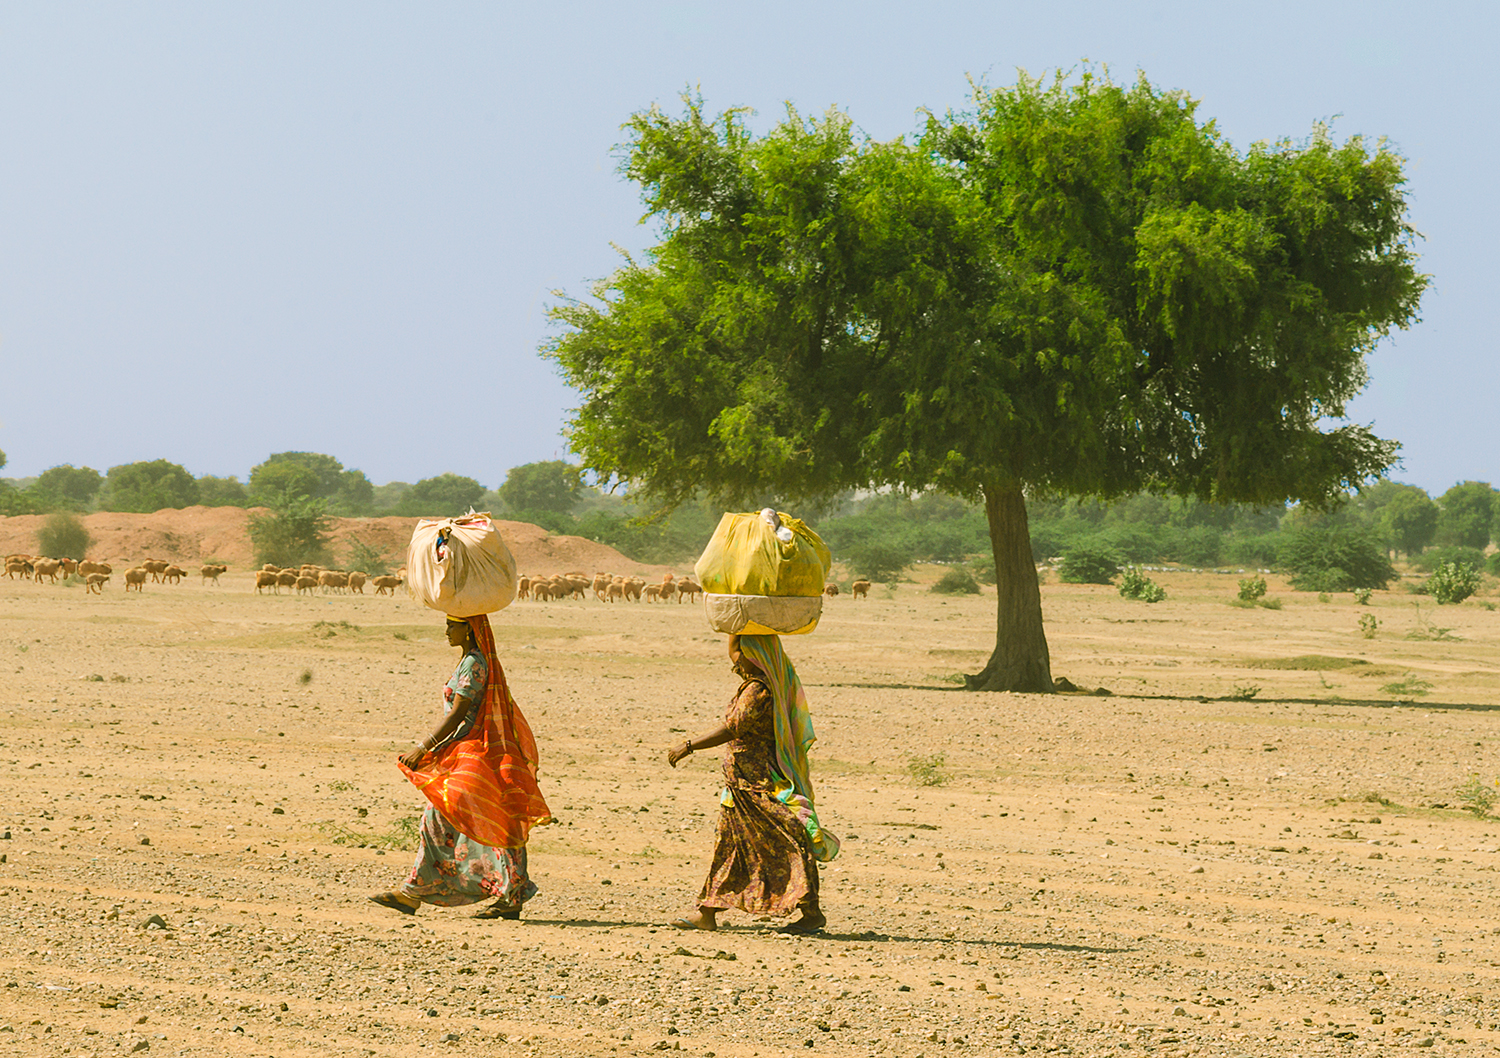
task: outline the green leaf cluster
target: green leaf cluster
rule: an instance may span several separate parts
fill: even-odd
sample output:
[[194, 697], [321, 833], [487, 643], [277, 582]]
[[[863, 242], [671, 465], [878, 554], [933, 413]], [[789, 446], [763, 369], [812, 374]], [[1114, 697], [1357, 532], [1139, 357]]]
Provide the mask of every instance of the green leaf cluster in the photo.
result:
[[248, 529], [257, 564], [273, 564], [280, 567], [294, 567], [305, 563], [326, 564], [331, 562], [329, 547], [329, 523], [324, 500], [294, 493], [289, 490], [270, 500], [270, 513], [250, 515]]
[[1426, 583], [1427, 592], [1438, 604], [1456, 604], [1476, 593], [1481, 585], [1481, 575], [1475, 566], [1464, 563], [1443, 562], [1433, 571]]

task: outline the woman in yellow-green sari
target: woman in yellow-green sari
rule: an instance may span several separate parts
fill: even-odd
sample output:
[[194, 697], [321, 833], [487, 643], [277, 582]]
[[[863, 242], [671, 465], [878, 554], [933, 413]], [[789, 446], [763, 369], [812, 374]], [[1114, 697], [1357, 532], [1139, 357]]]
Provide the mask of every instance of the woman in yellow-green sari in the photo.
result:
[[806, 934], [820, 932], [827, 922], [818, 899], [818, 862], [832, 860], [840, 847], [836, 838], [820, 826], [814, 807], [806, 752], [815, 739], [802, 686], [776, 635], [730, 636], [729, 657], [742, 685], [727, 707], [723, 726], [678, 744], [667, 755], [672, 767], [694, 751], [729, 744], [723, 759], [724, 781], [713, 859], [694, 914], [671, 922], [680, 929], [716, 930], [718, 912], [732, 907], [752, 914], [787, 915], [799, 910], [801, 916], [781, 931]]

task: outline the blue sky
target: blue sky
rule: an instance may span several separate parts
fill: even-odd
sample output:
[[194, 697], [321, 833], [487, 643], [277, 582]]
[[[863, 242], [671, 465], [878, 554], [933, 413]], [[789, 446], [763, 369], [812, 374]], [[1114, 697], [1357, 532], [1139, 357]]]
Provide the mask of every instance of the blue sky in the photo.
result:
[[28, 476], [60, 462], [98, 467], [163, 456], [200, 473], [243, 475], [273, 450], [327, 451], [381, 483], [456, 471], [495, 487], [513, 464], [568, 456], [560, 428], [576, 399], [535, 351], [550, 331], [543, 312], [558, 288], [579, 296], [616, 265], [614, 243], [633, 251], [650, 243], [635, 188], [618, 177], [612, 152], [628, 114], [697, 86], [712, 109], [750, 105], [768, 125], [789, 100], [806, 112], [838, 105], [873, 138], [914, 131], [919, 108], [965, 107], [968, 75], [996, 84], [1089, 60], [1127, 81], [1140, 69], [1159, 87], [1187, 89], [1235, 144], [1307, 134], [1315, 122], [1335, 119], [1336, 135], [1387, 136], [1409, 160], [1411, 208], [1433, 284], [1419, 326], [1381, 345], [1351, 417], [1404, 444], [1400, 478], [1437, 492], [1464, 478], [1500, 481], [1492, 421], [1500, 396], [1485, 305], [1499, 284], [1500, 207], [1486, 175], [1496, 173], [1496, 82], [1488, 68], [1500, 21], [1495, 5], [1281, 2], [1174, 5], [1151, 3], [572, 3], [9, 3], [0, 6], [0, 436], [8, 476]]

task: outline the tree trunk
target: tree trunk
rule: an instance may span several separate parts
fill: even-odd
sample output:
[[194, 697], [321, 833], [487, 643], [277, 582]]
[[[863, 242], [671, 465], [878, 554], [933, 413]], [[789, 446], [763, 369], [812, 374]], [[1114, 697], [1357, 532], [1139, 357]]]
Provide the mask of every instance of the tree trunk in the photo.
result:
[[995, 649], [983, 672], [965, 677], [967, 690], [1051, 693], [1054, 689], [1044, 628], [1036, 569], [1031, 550], [1025, 500], [1020, 485], [994, 486], [984, 489], [985, 506], [995, 564], [997, 595], [997, 636]]

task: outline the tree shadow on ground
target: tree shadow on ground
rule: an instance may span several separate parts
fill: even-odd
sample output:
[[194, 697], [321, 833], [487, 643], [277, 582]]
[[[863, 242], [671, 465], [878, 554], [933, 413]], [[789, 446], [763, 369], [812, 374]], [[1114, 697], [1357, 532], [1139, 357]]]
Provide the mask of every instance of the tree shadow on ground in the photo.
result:
[[1325, 697], [1300, 696], [1276, 697], [1225, 695], [1221, 696], [1116, 694], [1115, 698], [1135, 700], [1209, 703], [1211, 702], [1245, 704], [1294, 704], [1386, 709], [1410, 708], [1428, 710], [1448, 710], [1478, 712], [1500, 712], [1500, 704], [1446, 702], [1421, 699], [1410, 700], [1355, 698], [1333, 695]]

